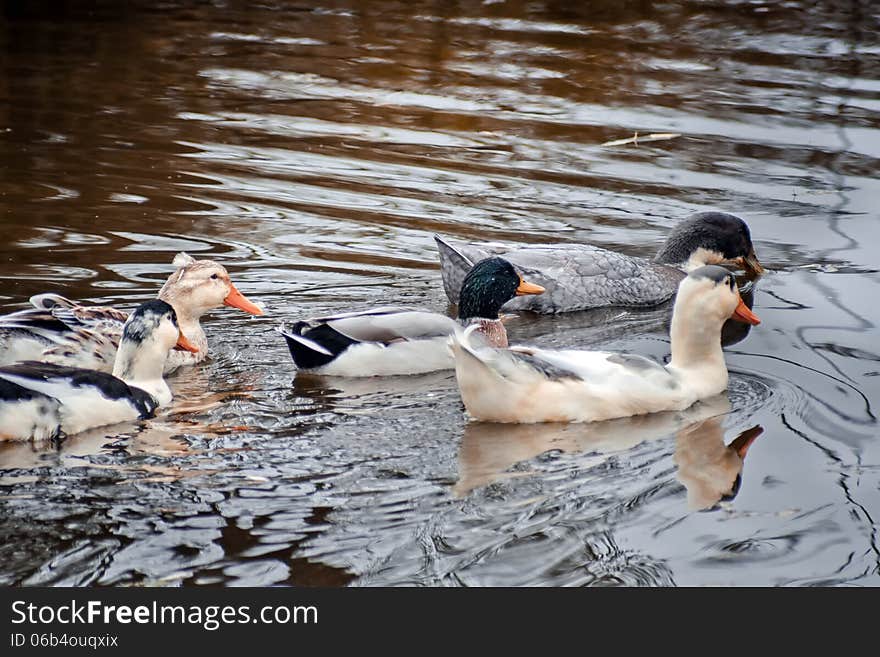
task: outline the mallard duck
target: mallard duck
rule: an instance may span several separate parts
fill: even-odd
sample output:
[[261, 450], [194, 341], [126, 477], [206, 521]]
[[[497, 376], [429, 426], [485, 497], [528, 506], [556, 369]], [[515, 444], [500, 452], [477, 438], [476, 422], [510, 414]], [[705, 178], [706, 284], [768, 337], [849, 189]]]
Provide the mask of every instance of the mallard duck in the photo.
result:
[[758, 262], [746, 222], [734, 215], [718, 212], [702, 212], [693, 215], [676, 225], [653, 260], [630, 256], [595, 246], [561, 244], [513, 248], [497, 244], [476, 245], [452, 242], [435, 235], [438, 247], [444, 288], [451, 302], [457, 303], [460, 284], [473, 262], [494, 255], [507, 258], [524, 276], [547, 289], [541, 296], [514, 300], [504, 306], [506, 310], [527, 310], [540, 313], [556, 313], [610, 306], [653, 306], [669, 300], [688, 271], [707, 264], [733, 264], [753, 274], [763, 273], [764, 269]]
[[470, 340], [471, 327], [451, 336], [458, 386], [466, 409], [473, 419], [500, 422], [588, 422], [669, 410], [683, 410], [697, 401], [720, 393], [727, 388], [728, 376], [720, 339], [722, 324], [730, 318], [756, 325], [761, 322], [741, 299], [733, 273], [719, 266], [709, 265], [694, 270], [680, 283], [673, 310], [671, 329], [671, 361], [665, 366], [643, 356], [596, 351], [552, 350], [528, 347], [514, 347], [504, 350], [472, 346]]
[[507, 332], [498, 314], [500, 307], [515, 296], [541, 294], [544, 288], [524, 281], [508, 261], [500, 258], [490, 258], [477, 263], [464, 278], [460, 295], [458, 321], [441, 314], [424, 310], [396, 307], [384, 307], [299, 321], [288, 327], [282, 325], [279, 330], [284, 337], [297, 368], [319, 374], [357, 377], [417, 374], [452, 368], [454, 364], [447, 342], [448, 336], [463, 325], [473, 325], [489, 344], [499, 347], [507, 347]]
[[[33, 296], [30, 300], [34, 308], [16, 312], [0, 317], [0, 365], [25, 360], [35, 360], [108, 372], [112, 370], [123, 326], [128, 316], [126, 312], [107, 306], [83, 306], [56, 294], [47, 293]], [[215, 261], [195, 259], [185, 253], [179, 253], [172, 262], [178, 269], [166, 280], [157, 297], [169, 303], [175, 308], [182, 331], [197, 348], [196, 352], [174, 351], [166, 361], [166, 375], [183, 365], [196, 364], [208, 355], [208, 341], [198, 319], [207, 312], [222, 305], [231, 306], [252, 314], [261, 315], [263, 311], [238, 291], [225, 268]]]
[[95, 370], [31, 361], [0, 367], [0, 439], [47, 439], [81, 432], [91, 428], [152, 416], [157, 408], [170, 402], [173, 396], [163, 377], [164, 364], [170, 350], [175, 346], [192, 353], [198, 352], [180, 330], [174, 308], [166, 302], [157, 299], [146, 302], [131, 314], [125, 323], [121, 340], [117, 350], [112, 374]]

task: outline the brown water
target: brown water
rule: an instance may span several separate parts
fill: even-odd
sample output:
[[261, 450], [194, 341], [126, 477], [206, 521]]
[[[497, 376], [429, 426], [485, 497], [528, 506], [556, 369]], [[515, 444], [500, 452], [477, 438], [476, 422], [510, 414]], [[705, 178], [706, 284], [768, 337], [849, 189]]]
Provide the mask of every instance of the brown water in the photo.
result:
[[[878, 217], [880, 146], [880, 9], [872, 2], [305, 2], [162, 3], [5, 3], [0, 21], [1, 311], [24, 307], [30, 295], [45, 291], [130, 308], [156, 294], [178, 250], [223, 261], [241, 290], [270, 310], [262, 319], [220, 309], [207, 320], [212, 360], [171, 378], [176, 412], [151, 421], [75, 436], [59, 446], [0, 445], [0, 584], [586, 585], [880, 585], [880, 449], [875, 404], [878, 398]], [[394, 302], [446, 311], [432, 235], [525, 242], [591, 242], [639, 255], [652, 255], [676, 220], [706, 208], [734, 212], [747, 220], [768, 273], [752, 290], [762, 325], [729, 340], [730, 393], [686, 412], [583, 426], [507, 427], [466, 423], [452, 373], [358, 381], [298, 376], [274, 327], [282, 320]], [[663, 358], [669, 353], [665, 308], [650, 312], [599, 312], [550, 317], [521, 316], [508, 326], [513, 341], [624, 350]], [[739, 468], [723, 447], [744, 434], [755, 438], [733, 495], [729, 490]], [[601, 146], [636, 133], [681, 133], [670, 140]]]

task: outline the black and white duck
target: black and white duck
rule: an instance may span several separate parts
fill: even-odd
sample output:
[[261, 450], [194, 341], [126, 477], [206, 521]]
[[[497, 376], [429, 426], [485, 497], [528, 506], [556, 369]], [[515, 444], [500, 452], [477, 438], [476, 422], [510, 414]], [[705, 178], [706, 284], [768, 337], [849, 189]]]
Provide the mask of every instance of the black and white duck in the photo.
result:
[[158, 407], [171, 403], [172, 393], [162, 375], [169, 351], [176, 347], [195, 354], [198, 348], [190, 343], [180, 329], [174, 308], [164, 301], [156, 299], [142, 304], [126, 320], [116, 355], [112, 374], [96, 370], [34, 361], [28, 361], [0, 367], [0, 440], [45, 439], [78, 433], [91, 428], [153, 416]]

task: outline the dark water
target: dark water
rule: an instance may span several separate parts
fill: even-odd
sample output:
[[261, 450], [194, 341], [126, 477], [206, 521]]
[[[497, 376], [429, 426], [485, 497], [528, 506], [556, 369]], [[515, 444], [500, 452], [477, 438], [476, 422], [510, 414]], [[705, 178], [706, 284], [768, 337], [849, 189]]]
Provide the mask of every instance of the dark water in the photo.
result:
[[[127, 585], [812, 585], [880, 585], [880, 449], [875, 405], [880, 391], [878, 229], [880, 142], [880, 8], [873, 2], [503, 2], [5, 3], [0, 21], [0, 304], [8, 312], [43, 290], [128, 308], [156, 294], [178, 250], [223, 261], [241, 290], [270, 310], [262, 319], [219, 309], [205, 322], [214, 357], [170, 380], [176, 399], [171, 413], [153, 421], [75, 436], [60, 446], [0, 445], [0, 584]], [[391, 302], [445, 310], [432, 234], [523, 242], [592, 242], [640, 255], [652, 255], [676, 220], [706, 208], [734, 212], [747, 220], [768, 273], [754, 287], [754, 307], [764, 323], [729, 343], [730, 393], [686, 411], [584, 426], [501, 427], [466, 423], [452, 373], [359, 381], [297, 376], [274, 327], [282, 319]], [[664, 358], [669, 349], [664, 308], [651, 312], [604, 311], [548, 318], [522, 315], [508, 326], [513, 341], [617, 349]], [[742, 469], [723, 461], [725, 443], [756, 437]], [[637, 134], [680, 133], [680, 137], [615, 146], [601, 144]]]

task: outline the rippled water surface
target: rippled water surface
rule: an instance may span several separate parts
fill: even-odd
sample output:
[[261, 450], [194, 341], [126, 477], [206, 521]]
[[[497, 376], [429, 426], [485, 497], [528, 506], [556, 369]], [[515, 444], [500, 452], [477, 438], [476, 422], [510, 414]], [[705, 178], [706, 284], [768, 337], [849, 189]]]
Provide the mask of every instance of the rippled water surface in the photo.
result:
[[[880, 177], [880, 8], [873, 2], [550, 2], [269, 2], [7, 3], [0, 21], [0, 218], [0, 311], [19, 309], [35, 293], [48, 291], [129, 309], [156, 294], [179, 250], [225, 263], [238, 287], [269, 310], [259, 319], [224, 308], [206, 318], [211, 360], [170, 378], [176, 401], [159, 419], [73, 436], [60, 445], [0, 444], [0, 584], [157, 585], [880, 585], [880, 450], [876, 410], [880, 384], [878, 257]], [[393, 302], [447, 312], [432, 234], [515, 243], [590, 242], [638, 255], [653, 255], [676, 220], [706, 208], [734, 212], [749, 222], [759, 256], [770, 271], [751, 290], [762, 325], [727, 340], [730, 392], [686, 411], [591, 425], [500, 426], [467, 423], [452, 373], [370, 380], [297, 376], [275, 327], [281, 320]], [[667, 309], [517, 317], [507, 326], [514, 342], [615, 349], [663, 358], [668, 355]], [[729, 459], [734, 440], [754, 440], [743, 465]], [[638, 134], [638, 143], [602, 146]], [[681, 135], [647, 142], [650, 132]]]

